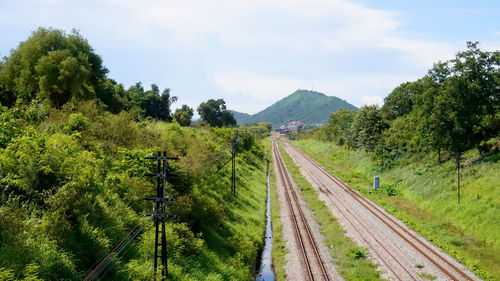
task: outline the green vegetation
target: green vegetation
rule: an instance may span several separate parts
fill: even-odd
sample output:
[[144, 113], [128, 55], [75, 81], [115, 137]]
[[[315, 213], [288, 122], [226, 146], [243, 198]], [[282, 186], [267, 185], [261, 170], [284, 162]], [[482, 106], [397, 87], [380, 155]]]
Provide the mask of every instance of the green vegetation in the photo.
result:
[[233, 116], [232, 113], [227, 110], [225, 105], [225, 101], [221, 99], [215, 100], [210, 98], [207, 102], [203, 102], [198, 106], [197, 110], [203, 121], [207, 122], [211, 126], [219, 126], [217, 127], [226, 126], [236, 126], [236, 121]]
[[[39, 278], [46, 280], [70, 279], [79, 280], [139, 221], [142, 214], [150, 212], [151, 206], [142, 198], [152, 196], [155, 183], [143, 175], [153, 170], [152, 164], [143, 160], [146, 154], [159, 150], [167, 150], [169, 155], [180, 155], [181, 161], [173, 166], [176, 177], [169, 179], [169, 195], [178, 198], [171, 211], [180, 215], [179, 219], [168, 224], [168, 237], [169, 265], [173, 280], [251, 280], [254, 261], [262, 242], [265, 213], [265, 195], [264, 154], [259, 142], [249, 143], [252, 139], [245, 132], [238, 158], [237, 197], [229, 196], [229, 170], [225, 167], [217, 177], [213, 175], [215, 168], [223, 161], [212, 162], [219, 155], [230, 157], [225, 149], [232, 137], [231, 129], [204, 129], [182, 128], [175, 124], [148, 122], [136, 124], [128, 114], [113, 115], [102, 110], [91, 101], [80, 104], [67, 103], [61, 110], [52, 109], [42, 112], [30, 107], [21, 113], [18, 108], [3, 109], [3, 115], [43, 116], [43, 120], [29, 122], [23, 118], [9, 120], [20, 128], [0, 152], [1, 181], [0, 236], [0, 254], [3, 258], [0, 264], [3, 271], [16, 273], [16, 278], [21, 278], [26, 266], [36, 265]], [[154, 233], [149, 223], [138, 243], [134, 244], [113, 266], [107, 276], [110, 280], [118, 275], [122, 280], [150, 280], [152, 269], [152, 254]]]
[[[310, 139], [296, 142], [302, 148], [347, 182], [387, 208], [429, 239], [462, 261], [483, 278], [500, 279], [499, 267], [500, 241], [498, 223], [500, 204], [497, 185], [499, 176], [500, 104], [500, 51], [488, 52], [479, 50], [478, 43], [467, 42], [467, 50], [456, 53], [455, 59], [436, 63], [426, 76], [416, 81], [404, 83], [394, 89], [386, 98], [382, 109], [375, 106], [363, 106], [358, 112], [343, 110], [331, 114], [327, 126], [293, 136], [297, 139]], [[366, 187], [374, 175], [380, 175], [386, 185], [380, 191], [368, 194]], [[464, 193], [461, 200], [459, 180], [461, 173], [453, 174], [455, 169], [458, 173], [464, 165], [461, 183]], [[312, 138], [327, 142], [313, 142]]]
[[258, 113], [250, 116], [246, 116], [240, 113], [235, 115], [238, 124], [250, 124], [258, 122], [270, 122], [275, 128], [286, 124], [291, 121], [299, 121], [303, 122], [307, 125], [323, 124], [327, 121], [329, 114], [342, 108], [346, 108], [350, 110], [356, 110], [357, 108], [345, 101], [333, 96], [327, 96], [319, 92], [303, 90], [297, 90], [297, 91], [273, 104], [273, 105]]
[[467, 42], [467, 51], [458, 52], [455, 59], [435, 64], [426, 76], [414, 82], [406, 82], [394, 89], [386, 98], [382, 109], [375, 106], [363, 106], [357, 113], [344, 110], [332, 113], [327, 126], [317, 130], [314, 134], [322, 139], [334, 141], [340, 145], [346, 145], [351, 148], [362, 148], [367, 151], [374, 152], [381, 160], [384, 167], [391, 165], [395, 159], [406, 153], [437, 153], [439, 162], [441, 159], [441, 153], [445, 153], [446, 158], [455, 157], [459, 164], [463, 153], [476, 147], [482, 153], [488, 153], [494, 143], [487, 142], [498, 140], [500, 129], [500, 51], [490, 52], [481, 51], [476, 43]]
[[173, 115], [173, 118], [182, 126], [188, 126], [191, 124], [191, 120], [194, 114], [194, 110], [187, 105], [183, 104], [181, 108], [177, 109]]
[[[438, 164], [431, 155], [414, 154], [398, 158], [391, 168], [381, 169], [380, 160], [367, 151], [349, 149], [344, 146], [339, 146], [333, 143], [309, 139], [302, 139], [293, 143], [345, 182], [351, 187], [355, 188], [390, 212], [445, 251], [462, 262], [482, 278], [486, 280], [500, 280], [500, 231], [498, 221], [500, 214], [500, 191], [497, 187], [500, 176], [500, 158], [498, 153], [480, 157], [478, 150], [471, 150], [464, 154], [467, 159], [463, 172], [463, 184], [464, 194], [462, 203], [458, 205], [454, 199], [456, 195], [456, 178], [454, 161], [450, 160]], [[376, 175], [381, 177], [381, 183], [396, 190], [396, 196], [389, 196], [386, 191], [372, 192], [370, 187]]]
[[[251, 280], [257, 256], [262, 246], [265, 227], [265, 203], [266, 198], [265, 155], [262, 143], [254, 134], [265, 137], [264, 126], [238, 128], [240, 135], [237, 160], [236, 198], [229, 193], [230, 169], [226, 166], [218, 175], [213, 174], [230, 156], [229, 148], [235, 129], [204, 126], [200, 128], [181, 127], [191, 118], [178, 117], [181, 122], [171, 122], [170, 104], [176, 100], [167, 89], [160, 95], [158, 87], [153, 84], [150, 91], [145, 91], [139, 83], [127, 90], [107, 77], [99, 57], [77, 32], [68, 35], [61, 31], [40, 28], [0, 63], [0, 190], [0, 280], [82, 280], [117, 243], [135, 226], [149, 220], [141, 217], [146, 213], [151, 213], [151, 202], [143, 199], [154, 195], [155, 180], [144, 175], [155, 171], [155, 164], [143, 157], [157, 151], [167, 151], [168, 156], [180, 156], [180, 161], [170, 163], [172, 174], [168, 177], [167, 192], [169, 197], [178, 198], [166, 212], [179, 215], [177, 219], [167, 222], [167, 245], [171, 280]], [[113, 258], [101, 280], [152, 280], [154, 235], [152, 223], [148, 222], [138, 239]], [[192, 109], [184, 108], [184, 113], [192, 115]]]
[[49, 101], [58, 108], [74, 96], [80, 99], [87, 99], [95, 97], [97, 89], [108, 71], [102, 65], [102, 59], [95, 53], [84, 38], [74, 30], [71, 35], [66, 35], [63, 31], [40, 28], [27, 40], [20, 43], [17, 49], [12, 51], [9, 57], [5, 58], [2, 63], [0, 79], [2, 92], [0, 102], [5, 105], [14, 104], [17, 98], [27, 102], [37, 98]]
[[419, 276], [425, 279], [432, 280], [436, 280], [437, 278], [436, 276], [426, 273], [418, 273]]
[[334, 258], [338, 273], [347, 280], [381, 280], [380, 273], [376, 270], [376, 266], [367, 259], [367, 249], [360, 247], [349, 238], [344, 235], [344, 230], [333, 216], [322, 200], [318, 200], [318, 193], [302, 175], [300, 171], [291, 158], [281, 146], [280, 148], [281, 153], [286, 166], [290, 172], [296, 184], [300, 187], [302, 196], [314, 214], [314, 219], [319, 225], [321, 234], [325, 237], [323, 241], [328, 248], [330, 253]]
[[151, 84], [151, 90], [145, 91], [140, 81], [126, 90], [123, 85], [105, 76], [108, 71], [103, 65], [101, 57], [97, 55], [87, 41], [74, 29], [71, 34], [67, 34], [63, 31], [55, 29], [38, 28], [26, 41], [20, 43], [18, 47], [12, 50], [10, 56], [4, 57], [0, 63], [0, 105], [11, 107], [17, 104], [38, 103], [42, 105], [50, 105], [59, 109], [69, 101], [95, 100], [104, 105], [107, 110], [113, 113], [128, 111], [137, 119], [149, 118], [166, 121], [172, 121], [171, 106], [178, 98], [171, 95], [169, 88], [161, 92], [157, 85]]
[[249, 118], [251, 116], [250, 114], [238, 112], [233, 110], [229, 110], [233, 115], [236, 120], [237, 120], [238, 124], [244, 124], [244, 123], [240, 121], [247, 118]]

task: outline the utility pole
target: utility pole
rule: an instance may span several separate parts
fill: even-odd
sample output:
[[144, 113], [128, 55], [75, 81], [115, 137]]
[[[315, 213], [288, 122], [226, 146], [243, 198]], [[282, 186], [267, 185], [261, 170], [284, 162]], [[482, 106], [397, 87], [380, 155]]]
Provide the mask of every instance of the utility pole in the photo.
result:
[[233, 196], [236, 196], [236, 159], [235, 159], [237, 151], [238, 139], [238, 131], [236, 131], [235, 136], [232, 141], [231, 150], [231, 158], [224, 163], [214, 174], [218, 174], [230, 161], [232, 162], [231, 181], [231, 191], [230, 191]]
[[[152, 217], [155, 228], [155, 238], [154, 261], [154, 280], [156, 280], [158, 264], [158, 259], [161, 259], [162, 271], [162, 275], [161, 280], [164, 281], [168, 276], [168, 269], [166, 237], [166, 230], [165, 223], [168, 218], [176, 218], [176, 215], [165, 213], [166, 206], [176, 200], [173, 198], [165, 198], [166, 192], [166, 179], [170, 169], [169, 166], [168, 160], [178, 160], [178, 157], [167, 157], [165, 151], [157, 153], [157, 156], [150, 156], [145, 159], [157, 160], [157, 168], [155, 174], [147, 174], [146, 176], [157, 177], [156, 194], [156, 198], [146, 198], [144, 199], [153, 201], [153, 210], [152, 214], [144, 215]], [[161, 255], [158, 254], [160, 247], [161, 249]], [[158, 242], [161, 238], [161, 243]]]

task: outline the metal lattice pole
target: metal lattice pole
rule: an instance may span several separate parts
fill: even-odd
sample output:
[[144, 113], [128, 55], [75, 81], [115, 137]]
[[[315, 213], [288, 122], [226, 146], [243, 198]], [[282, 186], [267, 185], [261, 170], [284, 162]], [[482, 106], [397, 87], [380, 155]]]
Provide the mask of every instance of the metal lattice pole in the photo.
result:
[[[153, 212], [150, 216], [153, 218], [155, 229], [155, 238], [154, 261], [154, 280], [157, 280], [158, 263], [158, 259], [161, 259], [162, 270], [161, 271], [161, 280], [164, 281], [168, 276], [167, 248], [166, 241], [166, 228], [165, 223], [167, 218], [175, 218], [177, 215], [166, 214], [166, 204], [176, 201], [172, 198], [166, 199], [166, 180], [169, 170], [168, 160], [177, 160], [180, 158], [174, 157], [167, 157], [165, 151], [161, 152], [158, 152], [156, 157], [152, 156], [150, 157], [146, 157], [146, 159], [153, 159], [157, 161], [157, 165], [156, 174], [149, 174], [146, 176], [154, 176], [157, 178], [156, 193], [156, 198], [145, 198], [148, 200], [154, 200], [153, 208]], [[158, 252], [162, 252], [160, 256]]]

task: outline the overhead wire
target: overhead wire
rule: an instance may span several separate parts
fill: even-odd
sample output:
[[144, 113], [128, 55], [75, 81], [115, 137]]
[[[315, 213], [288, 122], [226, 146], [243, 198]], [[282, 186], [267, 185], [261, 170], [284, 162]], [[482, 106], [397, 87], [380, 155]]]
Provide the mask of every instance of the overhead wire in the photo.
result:
[[144, 222], [144, 223], [136, 225], [131, 231], [127, 233], [123, 239], [113, 248], [92, 272], [85, 277], [84, 281], [91, 281], [98, 277], [103, 271], [107, 266], [111, 260], [112, 256], [118, 256], [123, 250], [125, 248], [130, 244], [133, 239], [139, 235], [139, 234], [144, 228], [147, 223], [148, 222]]
[[116, 258], [121, 254], [124, 249], [130, 250], [130, 248], [127, 248], [127, 247], [137, 235], [141, 232], [144, 227], [146, 223], [142, 223], [144, 224], [132, 234], [121, 246], [115, 253], [115, 254], [111, 256], [111, 257], [106, 263], [103, 267], [104, 268], [108, 268], [103, 275], [105, 275], [111, 268], [107, 266], [112, 260], [112, 258]]
[[[116, 268], [117, 268], [117, 264], [115, 263], [111, 263], [111, 266], [108, 266], [108, 268], [104, 273], [100, 274], [101, 277], [97, 280], [99, 280], [105, 277], [108, 273], [113, 267], [112, 267], [113, 266]], [[125, 247], [123, 252], [121, 252], [121, 256], [124, 257], [126, 257], [129, 252], [134, 248], [131, 247]], [[115, 274], [115, 275], [112, 280], [114, 281], [115, 280], [119, 277], [119, 274]]]
[[[117, 226], [119, 229], [119, 226], [114, 225], [117, 223], [113, 222], [111, 222], [103, 226], [96, 226], [96, 228], [104, 230], [104, 229], [108, 229], [113, 226], [114, 227], [116, 228]], [[92, 269], [96, 267], [99, 262], [103, 260], [101, 259], [99, 259], [95, 261], [90, 268], [92, 268]], [[105, 257], [104, 255], [103, 259]], [[87, 258], [86, 260], [88, 260]]]

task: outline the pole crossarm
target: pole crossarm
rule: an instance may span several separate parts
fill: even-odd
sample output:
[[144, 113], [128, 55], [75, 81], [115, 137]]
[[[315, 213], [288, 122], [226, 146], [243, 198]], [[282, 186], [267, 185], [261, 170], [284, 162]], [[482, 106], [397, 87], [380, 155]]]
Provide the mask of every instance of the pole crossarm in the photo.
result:
[[161, 280], [164, 281], [168, 276], [168, 266], [166, 240], [166, 228], [165, 223], [168, 218], [177, 218], [177, 214], [165, 214], [166, 206], [176, 201], [176, 198], [166, 198], [166, 179], [170, 172], [169, 160], [179, 160], [178, 157], [166, 157], [166, 151], [162, 152], [158, 152], [156, 156], [152, 155], [145, 157], [145, 159], [152, 160], [156, 160], [156, 173], [144, 175], [158, 178], [157, 179], [156, 190], [156, 197], [152, 197], [144, 198], [144, 200], [154, 201], [152, 214], [146, 214], [145, 216], [152, 218], [155, 226], [155, 238], [154, 261], [154, 280], [156, 280], [158, 267], [158, 259], [160, 259], [162, 267]]

